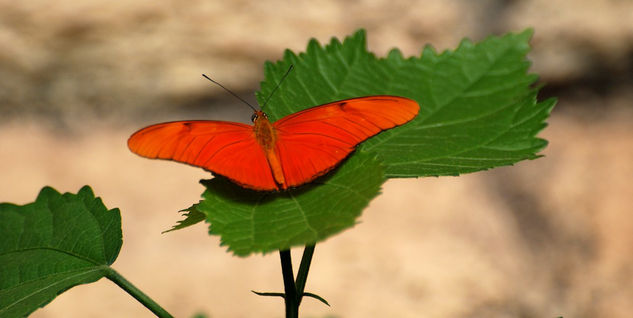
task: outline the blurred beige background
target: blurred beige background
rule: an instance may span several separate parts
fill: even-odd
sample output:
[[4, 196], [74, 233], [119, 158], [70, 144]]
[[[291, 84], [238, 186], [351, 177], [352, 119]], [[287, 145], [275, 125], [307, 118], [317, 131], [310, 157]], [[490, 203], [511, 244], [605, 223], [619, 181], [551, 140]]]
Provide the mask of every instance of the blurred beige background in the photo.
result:
[[[249, 290], [282, 291], [281, 273], [277, 254], [239, 258], [227, 254], [203, 224], [176, 233], [159, 234], [180, 219], [177, 211], [197, 201], [202, 189], [196, 180], [210, 176], [199, 168], [138, 158], [126, 149], [126, 138], [137, 128], [156, 121], [201, 118], [248, 121], [251, 111], [200, 77], [204, 71], [251, 101], [263, 74], [262, 62], [280, 58], [284, 49], [303, 50], [310, 36], [326, 42], [332, 36], [343, 37], [362, 27], [367, 29], [370, 49], [382, 57], [391, 47], [400, 47], [407, 55], [416, 54], [428, 42], [440, 50], [455, 47], [463, 36], [477, 41], [488, 35], [534, 27], [532, 68], [547, 85], [540, 96], [559, 96], [559, 102], [541, 136], [551, 141], [542, 159], [460, 177], [390, 180], [362, 216], [359, 225], [318, 245], [306, 289], [330, 300], [331, 309], [307, 298], [301, 308], [302, 317], [600, 317], [629, 317], [633, 309], [633, 166], [633, 2], [620, 0], [434, 1], [182, 1], [0, 1], [0, 201], [22, 204], [32, 201], [44, 184], [73, 193], [88, 183], [109, 207], [122, 208], [124, 245], [114, 267], [178, 318], [202, 311], [213, 317], [283, 317], [282, 300], [255, 296]], [[106, 279], [94, 284], [74, 287], [32, 317], [152, 317], [151, 313]]]

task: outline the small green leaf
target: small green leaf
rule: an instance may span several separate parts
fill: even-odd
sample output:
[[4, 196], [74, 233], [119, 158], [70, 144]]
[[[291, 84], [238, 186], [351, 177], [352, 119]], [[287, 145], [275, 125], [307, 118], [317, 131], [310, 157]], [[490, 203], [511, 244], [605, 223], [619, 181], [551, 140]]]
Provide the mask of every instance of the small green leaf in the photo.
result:
[[99, 198], [95, 197], [91, 189], [87, 185], [76, 194], [67, 193], [61, 194], [48, 186], [42, 189], [35, 202], [21, 206], [8, 203], [0, 203], [0, 317], [14, 317], [25, 316], [52, 300], [59, 294], [76, 285], [93, 282], [105, 276], [108, 272], [109, 266], [117, 258], [122, 242], [120, 211], [116, 209], [108, 210]]
[[197, 210], [197, 204], [194, 205], [187, 209], [181, 211], [185, 217], [185, 219], [180, 221], [170, 229], [162, 232], [162, 233], [166, 233], [185, 228], [196, 224], [200, 222], [205, 220], [206, 216], [202, 213]]
[[380, 187], [384, 181], [383, 168], [373, 154], [359, 153], [348, 160], [346, 165], [308, 185], [282, 192], [260, 192], [242, 188], [225, 179], [218, 177], [211, 180], [202, 180], [207, 189], [203, 195], [204, 200], [197, 205], [197, 209], [206, 215], [207, 220], [210, 224], [210, 234], [221, 236], [222, 245], [227, 245], [236, 255], [245, 256], [254, 252], [266, 252], [287, 249], [293, 246], [317, 242], [354, 225], [356, 219], [371, 200], [378, 195]]
[[313, 293], [305, 292], [307, 293], [303, 293], [303, 296], [308, 297], [310, 297], [316, 299], [320, 301], [329, 307], [330, 305], [324, 298], [320, 296]]
[[276, 297], [286, 298], [284, 293], [276, 292], [259, 292], [252, 290], [250, 291], [259, 296]]

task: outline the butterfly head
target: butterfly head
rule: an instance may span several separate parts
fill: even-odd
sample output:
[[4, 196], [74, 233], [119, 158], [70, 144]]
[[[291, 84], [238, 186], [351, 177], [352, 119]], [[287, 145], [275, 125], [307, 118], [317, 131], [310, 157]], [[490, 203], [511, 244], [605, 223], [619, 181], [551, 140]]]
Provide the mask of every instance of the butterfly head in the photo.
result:
[[260, 110], [258, 110], [254, 112], [251, 118], [251, 120], [254, 124], [258, 119], [263, 118], [268, 119], [267, 114]]

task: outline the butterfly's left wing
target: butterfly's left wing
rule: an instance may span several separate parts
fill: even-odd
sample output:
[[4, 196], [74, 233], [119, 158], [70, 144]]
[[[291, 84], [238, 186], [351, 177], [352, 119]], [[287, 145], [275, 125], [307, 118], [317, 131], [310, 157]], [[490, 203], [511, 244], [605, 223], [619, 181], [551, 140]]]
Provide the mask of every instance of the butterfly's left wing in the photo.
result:
[[353, 151], [358, 144], [384, 130], [392, 128], [410, 121], [417, 115], [419, 108], [418, 104], [413, 100], [401, 97], [381, 95], [348, 99], [310, 108], [287, 116], [273, 123], [277, 132], [276, 149], [284, 175], [287, 187], [295, 187], [312, 180], [326, 173], [332, 169]]
[[255, 138], [252, 126], [239, 123], [219, 121], [178, 121], [153, 125], [142, 129], [133, 134], [128, 141], [128, 145], [131, 151], [141, 156], [149, 158], [172, 160], [196, 166], [224, 176], [245, 187], [258, 190], [277, 190], [278, 187], [274, 180], [265, 154]]

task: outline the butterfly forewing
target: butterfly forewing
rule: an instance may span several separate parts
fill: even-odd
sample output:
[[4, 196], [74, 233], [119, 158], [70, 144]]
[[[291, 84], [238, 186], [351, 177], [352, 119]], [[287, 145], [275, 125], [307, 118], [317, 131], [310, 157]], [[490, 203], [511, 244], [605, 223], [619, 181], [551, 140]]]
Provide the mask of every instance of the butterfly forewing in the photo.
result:
[[203, 168], [226, 177], [243, 186], [259, 190], [274, 190], [278, 188], [274, 180], [264, 152], [255, 138], [252, 126], [238, 123], [218, 121], [180, 121], [153, 125], [142, 129], [132, 135], [128, 141], [129, 148], [135, 153], [144, 157], [172, 160]]

